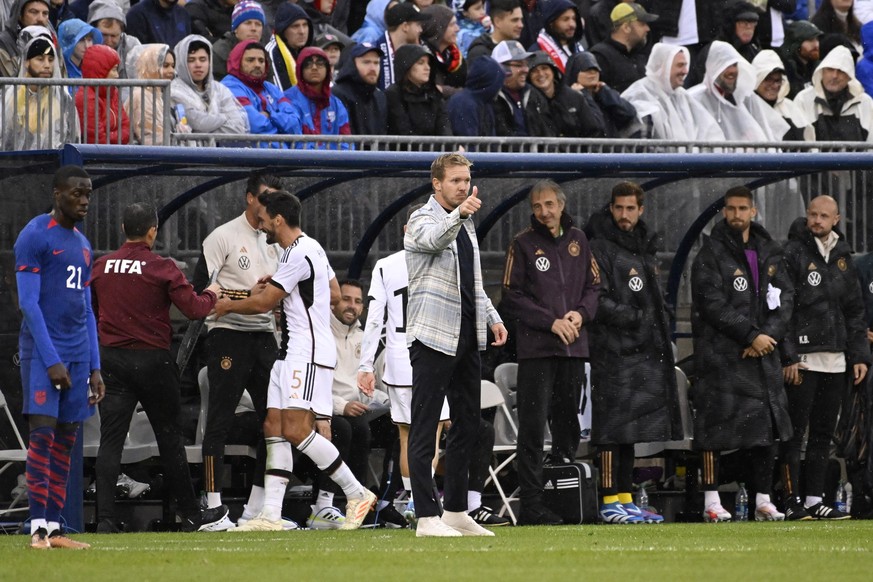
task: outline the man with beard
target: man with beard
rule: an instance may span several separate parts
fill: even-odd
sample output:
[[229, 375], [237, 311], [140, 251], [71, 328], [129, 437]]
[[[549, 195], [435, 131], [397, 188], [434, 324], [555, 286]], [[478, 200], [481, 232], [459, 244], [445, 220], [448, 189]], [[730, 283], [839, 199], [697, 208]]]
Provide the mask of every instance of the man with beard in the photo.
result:
[[781, 521], [785, 517], [770, 501], [776, 441], [789, 439], [792, 433], [778, 347], [788, 331], [794, 303], [794, 289], [784, 265], [782, 251], [766, 230], [753, 220], [757, 214], [751, 191], [743, 185], [728, 189], [724, 197], [723, 220], [714, 226], [694, 261], [692, 268], [692, 327], [696, 378], [694, 402], [696, 409], [694, 437], [695, 446], [701, 453], [704, 506], [703, 517], [706, 522], [728, 521], [733, 517], [723, 507], [718, 497], [720, 451], [740, 449], [748, 455], [756, 521]]
[[787, 28], [785, 42], [779, 49], [779, 54], [786, 68], [786, 73], [790, 86], [788, 98], [792, 99], [812, 81], [812, 75], [819, 62], [819, 40], [823, 33], [812, 23], [805, 21], [794, 21]]
[[[247, 114], [250, 132], [254, 134], [274, 135], [279, 134], [301, 134], [301, 123], [295, 108], [278, 87], [266, 81], [268, 74], [267, 52], [261, 44], [251, 40], [241, 42], [231, 51], [228, 62], [228, 75], [221, 81], [234, 95]], [[286, 149], [288, 145], [282, 142], [262, 143], [258, 147]]]
[[[761, 14], [753, 5], [744, 1], [737, 1], [729, 4], [725, 9], [727, 13], [720, 35], [717, 39], [731, 44], [743, 58], [750, 62], [761, 49], [760, 43], [756, 34]], [[686, 81], [686, 86], [690, 87], [702, 82], [705, 74], [705, 64], [711, 43], [704, 46], [695, 58]]]
[[584, 25], [580, 16], [578, 6], [571, 0], [552, 0], [540, 6], [544, 24], [537, 37], [536, 43], [528, 49], [532, 51], [540, 50], [549, 55], [561, 73], [563, 73], [568, 59], [573, 55], [584, 50], [582, 42], [584, 35]]
[[229, 313], [248, 314], [269, 313], [281, 304], [283, 325], [280, 352], [271, 373], [264, 430], [267, 449], [267, 465], [265, 477], [265, 495], [262, 512], [235, 531], [282, 531], [281, 510], [286, 487], [293, 467], [292, 446], [308, 457], [341, 487], [347, 498], [346, 517], [341, 529], [358, 529], [378, 499], [357, 480], [329, 439], [332, 410], [331, 385], [332, 371], [336, 364], [336, 346], [330, 330], [331, 304], [338, 301], [340, 292], [334, 273], [320, 244], [303, 233], [300, 222], [301, 204], [296, 197], [283, 190], [259, 196], [259, 228], [267, 234], [267, 243], [279, 243], [284, 250], [278, 269], [261, 292], [237, 301], [221, 299], [215, 307], [219, 317]]
[[0, 76], [7, 77], [15, 77], [18, 73], [20, 64], [21, 50], [19, 43], [19, 33], [26, 27], [36, 25], [51, 28], [49, 20], [49, 12], [50, 2], [46, 0], [17, 0], [10, 9], [9, 18], [3, 23], [3, 29], [0, 33]]
[[600, 511], [604, 523], [663, 522], [663, 517], [633, 503], [632, 492], [635, 443], [679, 440], [683, 437], [670, 336], [670, 323], [659, 277], [657, 252], [661, 237], [642, 220], [644, 192], [638, 184], [623, 181], [613, 188], [608, 209], [592, 216], [585, 231], [591, 238], [591, 248], [600, 272], [600, 290], [596, 318], [591, 330], [592, 394], [592, 442], [597, 445], [600, 468], [602, 503]]
[[378, 46], [370, 43], [358, 43], [345, 50], [340, 60], [338, 72], [332, 93], [343, 102], [348, 112], [352, 135], [384, 135], [387, 129], [387, 102], [384, 93], [377, 87], [382, 53]]
[[591, 48], [590, 52], [595, 56], [600, 67], [600, 80], [621, 93], [637, 80], [644, 77], [647, 57], [645, 53], [649, 24], [659, 17], [653, 14], [648, 14], [642, 6], [632, 3], [619, 3], [613, 10], [610, 16], [614, 28], [609, 38]]
[[490, 56], [498, 44], [503, 41], [517, 41], [521, 36], [524, 26], [522, 9], [519, 0], [490, 0], [489, 13], [492, 23], [492, 30], [481, 35], [472, 42], [467, 53], [467, 60], [470, 66], [479, 56]]
[[385, 14], [387, 30], [379, 45], [382, 53], [380, 68], [379, 89], [384, 91], [393, 84], [403, 80], [395, 76], [394, 63], [394, 57], [397, 50], [403, 45], [419, 45], [423, 28], [423, 23], [431, 18], [423, 13], [413, 4], [404, 2], [388, 9]]
[[185, 9], [178, 5], [178, 0], [143, 0], [132, 6], [127, 15], [127, 32], [144, 44], [153, 43], [161, 43], [173, 47], [183, 38], [191, 33], [191, 23], [189, 14]]
[[[115, 0], [94, 0], [88, 9], [87, 22], [101, 32], [104, 44], [116, 50], [120, 57], [119, 74], [120, 78], [128, 78], [128, 73], [126, 69], [126, 63], [127, 57], [133, 49], [141, 44], [138, 39], [125, 32], [126, 22], [124, 13]], [[132, 75], [135, 77], [135, 70]]]

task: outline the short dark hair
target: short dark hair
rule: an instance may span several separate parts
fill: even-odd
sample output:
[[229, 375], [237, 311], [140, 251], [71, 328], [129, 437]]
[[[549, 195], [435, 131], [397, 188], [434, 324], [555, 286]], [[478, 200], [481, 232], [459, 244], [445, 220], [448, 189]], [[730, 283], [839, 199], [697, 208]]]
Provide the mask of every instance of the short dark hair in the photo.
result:
[[489, 10], [489, 14], [492, 18], [506, 14], [510, 14], [516, 9], [521, 7], [520, 0], [491, 0]]
[[144, 237], [152, 227], [156, 227], [158, 224], [157, 212], [155, 206], [150, 203], [144, 202], [138, 202], [129, 205], [124, 209], [122, 221], [122, 225], [125, 235], [129, 239], [136, 239]]
[[641, 186], [633, 182], [628, 181], [624, 181], [615, 185], [612, 190], [610, 204], [614, 204], [617, 197], [635, 196], [637, 205], [642, 207], [644, 204], [645, 193]]
[[273, 190], [282, 190], [283, 186], [282, 179], [272, 174], [262, 171], [253, 171], [248, 177], [246, 185], [246, 192], [256, 196], [258, 195], [258, 190], [260, 186], [266, 186]]
[[271, 218], [281, 215], [289, 227], [300, 227], [300, 218], [302, 206], [298, 198], [289, 192], [284, 190], [276, 190], [276, 191], [264, 193], [258, 196], [258, 201], [264, 206], [267, 213]]
[[754, 205], [754, 197], [752, 191], [748, 187], [744, 186], [736, 186], [731, 188], [725, 193], [724, 198], [725, 203], [728, 198], [737, 197], [745, 198], [749, 200], [752, 205]]
[[65, 165], [57, 170], [54, 175], [52, 184], [54, 189], [57, 189], [67, 185], [70, 178], [85, 178], [90, 179], [90, 175], [82, 167], [74, 165]]
[[188, 49], [188, 55], [190, 55], [201, 49], [206, 50], [208, 54], [212, 55], [212, 47], [207, 43], [203, 41], [199, 40], [194, 40], [189, 43]]
[[338, 284], [340, 288], [347, 285], [355, 287], [361, 290], [363, 296], [364, 290], [363, 284], [360, 280], [348, 278], [345, 278], [338, 281]]

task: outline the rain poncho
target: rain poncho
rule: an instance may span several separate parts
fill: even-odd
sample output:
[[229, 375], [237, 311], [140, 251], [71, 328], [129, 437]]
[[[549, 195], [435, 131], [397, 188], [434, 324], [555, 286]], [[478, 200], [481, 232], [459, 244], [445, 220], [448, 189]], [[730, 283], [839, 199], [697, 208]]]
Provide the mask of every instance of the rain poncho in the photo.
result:
[[[79, 123], [73, 99], [63, 87], [36, 87], [35, 91], [26, 85], [6, 86], [3, 101], [3, 114], [0, 119], [0, 151], [12, 151], [60, 148], [64, 143], [79, 142]], [[52, 79], [61, 79], [60, 60], [53, 45], [55, 56]], [[27, 61], [22, 59], [18, 76], [24, 78], [27, 72]], [[22, 54], [26, 55], [31, 45], [38, 37], [34, 37], [26, 45]]]
[[[194, 84], [187, 66], [187, 56], [192, 42], [199, 41], [210, 47], [209, 43], [204, 37], [197, 35], [189, 35], [181, 40], [176, 46], [174, 52], [176, 56], [176, 77], [171, 84], [171, 97], [173, 106], [180, 105], [184, 107], [188, 125], [194, 133], [243, 134], [250, 132], [246, 115], [242, 107], [227, 87], [213, 80], [212, 71], [211, 50], [208, 50], [210, 57], [210, 64], [204, 92]], [[215, 146], [214, 139], [207, 142], [186, 141], [183, 145], [196, 146]]]
[[72, 56], [75, 48], [78, 43], [87, 36], [91, 35], [94, 45], [98, 45], [103, 43], [103, 37], [101, 32], [94, 27], [78, 19], [71, 19], [61, 23], [58, 32], [58, 37], [63, 53], [68, 78], [82, 78], [83, 74], [79, 66], [72, 61]]
[[[788, 127], [787, 123], [779, 136], [774, 136], [769, 127], [763, 128], [745, 106], [745, 100], [755, 92], [755, 77], [754, 68], [736, 50], [732, 45], [722, 41], [712, 41], [706, 63], [706, 72], [703, 83], [691, 88], [688, 93], [713, 116], [721, 128], [727, 140], [752, 142], [771, 141], [780, 141]], [[739, 68], [732, 102], [726, 98], [716, 84], [718, 77], [733, 64]]]
[[[873, 99], [865, 93], [861, 84], [855, 77], [855, 67], [849, 50], [845, 47], [840, 46], [833, 49], [821, 62], [813, 73], [812, 84], [797, 95], [794, 101], [810, 124], [805, 133], [805, 138], [809, 141], [873, 141]], [[822, 73], [825, 68], [838, 69], [849, 75], [850, 80], [846, 89], [846, 97], [838, 111], [834, 111], [822, 85]]]
[[[134, 136], [137, 142], [144, 145], [163, 145], [164, 104], [163, 90], [159, 87], [132, 88], [129, 106], [129, 115]], [[161, 79], [161, 69], [169, 49], [168, 45], [155, 43], [137, 46], [129, 55], [128, 71], [137, 79]]]
[[[758, 53], [752, 62], [755, 72], [755, 87], [757, 88], [769, 74], [776, 70], [783, 70], [783, 81], [776, 101], [772, 106], [755, 93], [746, 100], [746, 104], [749, 110], [762, 126], [767, 125], [778, 140], [779, 131], [784, 123], [787, 131], [790, 124], [798, 128], [804, 128], [808, 123], [804, 115], [793, 101], [787, 98], [790, 88], [790, 84], [784, 73], [785, 67], [778, 55], [775, 51], [767, 49]], [[778, 113], [778, 119], [774, 118], [773, 112]]]
[[646, 68], [646, 76], [632, 84], [621, 96], [636, 108], [639, 119], [646, 125], [650, 126], [649, 138], [656, 139], [695, 141], [722, 141], [726, 138], [713, 117], [698, 102], [691, 98], [683, 87], [672, 88], [670, 81], [670, 72], [674, 58], [681, 51], [690, 62], [688, 50], [683, 47], [658, 43], [653, 46]]

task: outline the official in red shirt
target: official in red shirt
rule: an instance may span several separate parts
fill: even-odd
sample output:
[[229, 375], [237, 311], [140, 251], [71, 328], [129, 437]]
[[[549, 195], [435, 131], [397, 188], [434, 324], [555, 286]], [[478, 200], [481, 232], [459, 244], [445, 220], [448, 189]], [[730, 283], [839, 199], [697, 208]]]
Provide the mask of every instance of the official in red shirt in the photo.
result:
[[172, 303], [189, 319], [202, 319], [211, 312], [216, 302], [218, 285], [210, 286], [199, 296], [173, 261], [159, 256], [151, 250], [157, 236], [158, 219], [155, 207], [145, 203], [135, 203], [125, 208], [122, 227], [127, 240], [120, 249], [97, 260], [94, 265], [91, 282], [93, 309], [97, 320], [106, 396], [100, 404], [101, 428], [100, 450], [96, 465], [98, 533], [118, 532], [114, 517], [115, 488], [126, 434], [137, 402], [141, 403], [154, 430], [164, 470], [177, 503], [176, 510], [182, 520], [182, 528], [191, 531], [199, 530], [226, 517], [228, 510], [226, 506], [200, 511], [194, 492], [177, 418], [180, 410], [179, 372], [169, 350], [172, 334], [169, 312]]

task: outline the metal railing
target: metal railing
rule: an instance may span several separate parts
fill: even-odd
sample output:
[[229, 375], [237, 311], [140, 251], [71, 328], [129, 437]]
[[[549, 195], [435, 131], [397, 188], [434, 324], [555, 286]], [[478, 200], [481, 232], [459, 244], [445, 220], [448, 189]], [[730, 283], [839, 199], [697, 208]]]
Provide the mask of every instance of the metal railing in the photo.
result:
[[[170, 145], [173, 126], [171, 112], [170, 81], [146, 79], [46, 79], [0, 78], [0, 95], [3, 105], [0, 115], [0, 150], [13, 151], [61, 148], [64, 143], [88, 142], [89, 128], [92, 134], [91, 143], [123, 145], [134, 142], [134, 136], [153, 136], [146, 140], [147, 145]], [[120, 126], [121, 120], [113, 120], [113, 106], [116, 111], [128, 111], [135, 95], [143, 106], [150, 102], [152, 111], [162, 110], [163, 122], [159, 124], [156, 116], [146, 117], [146, 107], [142, 106], [136, 119], [129, 117], [129, 139], [125, 143], [122, 131], [118, 131], [114, 140], [105, 132], [98, 131], [102, 123], [106, 129], [116, 123]], [[115, 102], [101, 108], [99, 99], [94, 100], [95, 106], [90, 106], [87, 96], [90, 91], [109, 93], [107, 100], [114, 95]], [[75, 106], [76, 93], [84, 86], [85, 92], [81, 118]], [[160, 141], [152, 138], [161, 134]]]

